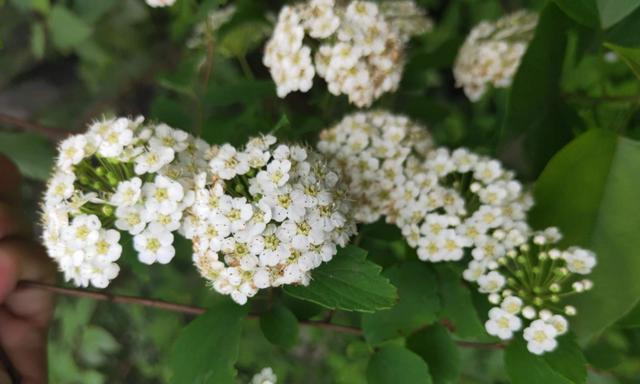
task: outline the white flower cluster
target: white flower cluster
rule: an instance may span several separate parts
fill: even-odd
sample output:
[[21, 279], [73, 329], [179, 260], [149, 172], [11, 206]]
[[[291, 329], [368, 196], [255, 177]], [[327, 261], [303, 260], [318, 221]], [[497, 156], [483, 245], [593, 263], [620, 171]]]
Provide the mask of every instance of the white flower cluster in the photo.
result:
[[168, 7], [173, 5], [176, 1], [177, 0], [146, 0], [147, 5], [153, 8], [162, 7]]
[[277, 384], [277, 377], [273, 371], [271, 367], [264, 368], [258, 373], [254, 375], [250, 383], [251, 384]]
[[522, 10], [503, 17], [495, 22], [484, 21], [474, 27], [466, 39], [458, 54], [453, 71], [457, 86], [463, 88], [466, 95], [472, 101], [478, 101], [486, 91], [489, 85], [499, 88], [509, 87], [511, 83], [529, 43], [533, 36], [538, 20], [538, 14], [528, 11]]
[[[479, 291], [489, 295], [489, 301], [496, 306], [489, 311], [489, 320], [484, 324], [489, 334], [496, 336], [503, 340], [510, 340], [515, 333], [524, 328], [523, 335], [529, 351], [538, 355], [554, 350], [557, 345], [557, 337], [566, 333], [568, 329], [568, 322], [564, 315], [571, 316], [576, 315], [576, 310], [573, 306], [561, 304], [564, 298], [592, 288], [593, 283], [582, 276], [590, 274], [596, 263], [596, 258], [593, 252], [581, 248], [573, 247], [563, 251], [553, 246], [562, 238], [557, 228], [549, 228], [544, 231], [529, 234], [514, 230], [509, 234], [518, 246], [499, 256], [494, 255], [472, 260], [463, 277], [478, 284]], [[526, 328], [524, 322], [529, 322]]]
[[194, 262], [200, 272], [219, 293], [230, 295], [236, 302], [243, 304], [260, 289], [288, 284], [308, 284], [310, 271], [334, 256], [338, 246], [344, 246], [355, 231], [355, 225], [351, 220], [351, 205], [340, 185], [338, 175], [327, 168], [319, 154], [299, 146], [278, 144], [272, 135], [251, 139], [242, 151], [228, 144], [221, 146], [211, 161], [209, 173], [199, 175], [195, 201], [188, 218], [186, 237], [192, 238], [194, 246]]
[[122, 231], [131, 234], [140, 261], [147, 264], [170, 262], [174, 255], [173, 232], [181, 229], [184, 209], [192, 203], [194, 198], [192, 175], [206, 167], [208, 144], [168, 125], [143, 124], [143, 119], [116, 118], [97, 122], [90, 126], [87, 133], [73, 136], [61, 142], [55, 171], [48, 183], [43, 206], [44, 242], [50, 256], [55, 259], [67, 279], [80, 286], [106, 287], [119, 273], [118, 261], [123, 249], [119, 243]]
[[416, 124], [404, 116], [394, 115], [384, 111], [371, 111], [369, 112], [357, 112], [347, 116], [336, 125], [320, 133], [320, 139], [317, 145], [318, 150], [328, 158], [331, 166], [341, 171], [345, 178], [354, 204], [355, 219], [364, 223], [370, 223], [377, 220], [389, 210], [393, 190], [398, 186], [413, 183], [404, 172], [406, 164], [424, 160], [428, 152], [433, 149], [433, 142], [429, 133], [425, 127]]
[[[291, 6], [286, 6], [281, 10], [272, 37], [266, 45], [263, 62], [268, 67], [277, 86], [278, 96], [283, 97], [294, 91], [307, 92], [311, 87], [316, 73], [327, 81], [330, 92], [335, 95], [346, 94], [350, 102], [359, 107], [368, 106], [383, 94], [397, 89], [403, 71], [405, 46], [410, 36], [431, 30], [431, 23], [412, 1], [385, 1], [380, 4], [368, 1], [352, 1], [346, 6], [334, 4], [334, 0], [311, 0]], [[318, 41], [311, 44], [305, 44], [305, 36]], [[314, 55], [311, 46], [319, 46]]]
[[469, 248], [474, 259], [492, 258], [500, 256], [517, 245], [509, 235], [513, 229], [527, 231], [526, 213], [534, 203], [529, 194], [523, 192], [523, 186], [514, 179], [514, 173], [504, 170], [499, 161], [475, 154], [461, 147], [452, 152], [444, 148], [438, 148], [428, 154], [426, 161], [419, 163], [408, 163], [404, 170], [408, 182], [397, 185], [392, 194], [392, 208], [388, 220], [399, 226], [409, 245], [416, 248], [419, 259], [432, 262], [461, 260], [465, 254], [465, 249]]

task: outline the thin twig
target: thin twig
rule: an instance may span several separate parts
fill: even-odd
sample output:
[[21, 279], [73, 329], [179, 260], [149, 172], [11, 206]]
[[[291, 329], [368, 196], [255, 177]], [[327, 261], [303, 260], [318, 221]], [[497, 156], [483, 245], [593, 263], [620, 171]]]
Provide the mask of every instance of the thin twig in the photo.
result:
[[53, 141], [57, 141], [67, 136], [70, 132], [42, 125], [38, 123], [28, 121], [17, 117], [2, 113], [0, 113], [0, 124], [4, 124], [13, 126], [27, 132], [36, 133], [46, 136], [49, 139]]
[[[30, 281], [22, 281], [18, 284], [20, 288], [33, 288], [46, 290], [58, 294], [75, 297], [89, 298], [94, 300], [125, 304], [133, 304], [186, 314], [191, 315], [199, 315], [204, 313], [207, 309], [201, 307], [186, 305], [170, 302], [133, 296], [111, 294], [106, 292], [99, 292], [81, 289], [69, 288], [57, 286], [52, 284]], [[359, 328], [331, 323], [327, 321], [308, 321], [299, 321], [300, 325], [325, 329], [362, 336], [363, 332]], [[504, 348], [504, 344], [498, 343], [481, 343], [465, 341], [456, 341], [457, 345], [465, 348], [488, 349], [500, 349]], [[253, 319], [258, 319], [258, 315], [252, 314], [247, 317]]]

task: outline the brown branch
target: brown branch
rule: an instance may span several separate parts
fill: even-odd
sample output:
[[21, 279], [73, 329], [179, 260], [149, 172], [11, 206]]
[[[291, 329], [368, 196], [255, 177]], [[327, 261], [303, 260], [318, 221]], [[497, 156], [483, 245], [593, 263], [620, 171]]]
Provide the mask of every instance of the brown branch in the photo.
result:
[[10, 125], [23, 131], [40, 134], [45, 136], [52, 141], [57, 141], [66, 137], [70, 132], [42, 125], [38, 123], [27, 121], [17, 117], [2, 113], [0, 113], [0, 124]]
[[[50, 292], [67, 296], [87, 298], [102, 301], [125, 304], [133, 304], [175, 312], [191, 315], [199, 315], [205, 312], [205, 308], [152, 299], [144, 298], [133, 296], [111, 294], [107, 292], [99, 292], [81, 289], [69, 288], [57, 286], [52, 284], [30, 281], [20, 281], [19, 288], [33, 288], [46, 290]], [[320, 328], [357, 335], [361, 335], [364, 333], [359, 328], [331, 323], [327, 321], [299, 321], [299, 325]], [[506, 345], [499, 343], [481, 343], [465, 341], [456, 341], [458, 346], [466, 348], [489, 349], [502, 349]], [[251, 319], [258, 319], [258, 315], [252, 314], [247, 317]]]

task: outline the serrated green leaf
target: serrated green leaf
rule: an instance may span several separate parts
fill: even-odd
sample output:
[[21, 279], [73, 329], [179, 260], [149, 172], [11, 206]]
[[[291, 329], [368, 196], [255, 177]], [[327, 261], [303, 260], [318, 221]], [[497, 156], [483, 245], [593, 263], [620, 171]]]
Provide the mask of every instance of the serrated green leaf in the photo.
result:
[[397, 384], [401, 383], [422, 384], [431, 384], [432, 382], [428, 366], [419, 356], [403, 347], [395, 345], [389, 345], [378, 350], [371, 358], [368, 365], [366, 374], [368, 384]]
[[41, 136], [29, 133], [16, 133], [0, 132], [0, 152], [8, 156], [18, 167], [23, 175], [29, 178], [40, 180], [47, 180], [53, 164], [53, 159], [55, 153], [51, 144]]
[[580, 349], [571, 335], [565, 335], [558, 339], [559, 345], [554, 351], [546, 353], [540, 356], [531, 353], [527, 350], [526, 343], [522, 338], [517, 337], [509, 343], [504, 355], [506, 370], [513, 384], [578, 384], [585, 383], [587, 375], [586, 366], [586, 361]]
[[243, 320], [248, 308], [237, 305], [229, 300], [225, 300], [214, 305], [204, 314], [198, 317], [182, 330], [172, 349], [170, 360], [170, 366], [173, 372], [171, 383], [229, 384], [235, 384], [236, 373], [234, 365], [238, 357], [240, 337]]
[[433, 325], [410, 336], [407, 340], [407, 348], [420, 356], [427, 363], [434, 384], [453, 384], [458, 382], [460, 373], [460, 358], [457, 347], [451, 338], [447, 329], [438, 323]]
[[355, 246], [348, 246], [339, 250], [332, 260], [313, 270], [311, 283], [307, 286], [285, 286], [284, 291], [288, 294], [297, 298], [310, 301], [328, 308], [350, 311], [371, 312], [392, 307], [397, 299], [397, 292], [395, 287], [390, 283], [388, 279], [380, 275], [381, 267], [367, 260], [365, 251]]
[[608, 48], [614, 51], [631, 69], [638, 79], [640, 79], [640, 48], [629, 48], [615, 45], [608, 43], [603, 44]]
[[640, 143], [635, 141], [620, 137], [609, 131], [593, 130], [577, 138], [554, 157], [537, 182], [535, 189], [536, 205], [531, 214], [531, 223], [538, 228], [554, 225], [559, 227], [564, 235], [563, 244], [582, 246], [593, 250], [597, 255], [598, 264], [589, 278], [594, 281], [594, 288], [586, 293], [575, 296], [574, 303], [582, 312], [572, 320], [572, 327], [581, 339], [594, 336], [619, 319], [635, 306], [640, 296], [640, 280], [637, 275], [640, 270], [640, 238], [637, 233], [640, 226], [640, 201], [637, 197], [640, 186], [638, 171], [640, 167]]
[[602, 27], [606, 29], [620, 21], [640, 6], [640, 0], [597, 0], [597, 4]]
[[296, 344], [298, 337], [298, 321], [294, 314], [286, 307], [280, 304], [276, 304], [271, 309], [260, 316], [260, 327], [265, 337], [273, 344], [286, 348], [290, 348]]
[[366, 340], [372, 345], [378, 345], [384, 341], [409, 335], [413, 332], [436, 321], [440, 306], [440, 300], [438, 296], [436, 275], [428, 264], [417, 261], [410, 261], [389, 269], [384, 273], [398, 289], [399, 300], [397, 304], [390, 309], [364, 315], [362, 319], [362, 326]]
[[64, 52], [68, 51], [81, 43], [91, 35], [92, 29], [87, 23], [62, 5], [55, 5], [49, 14], [47, 22], [53, 44], [59, 49]]
[[503, 139], [523, 136], [523, 147], [527, 161], [523, 164], [510, 164], [522, 174], [531, 177], [537, 176], [555, 152], [571, 139], [571, 114], [560, 98], [560, 82], [571, 22], [555, 3], [548, 3], [542, 12], [533, 38], [514, 78], [509, 96], [506, 115], [503, 128]]

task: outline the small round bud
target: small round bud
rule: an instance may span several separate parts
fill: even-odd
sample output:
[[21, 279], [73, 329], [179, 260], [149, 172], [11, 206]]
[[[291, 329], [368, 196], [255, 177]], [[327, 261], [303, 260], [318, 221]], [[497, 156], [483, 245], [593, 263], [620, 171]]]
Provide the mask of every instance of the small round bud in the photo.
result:
[[90, 178], [84, 175], [83, 175], [78, 178], [78, 179], [81, 184], [86, 185], [91, 185], [91, 181]]
[[536, 316], [536, 311], [533, 307], [529, 306], [527, 306], [523, 308], [522, 313], [523, 317], [530, 320], [534, 319]]
[[476, 193], [481, 189], [481, 187], [480, 183], [476, 182], [475, 182], [471, 184], [469, 188], [471, 192]]
[[565, 314], [569, 316], [575, 316], [577, 312], [575, 307], [574, 307], [570, 305], [566, 305], [564, 309]]
[[592, 281], [588, 279], [581, 280], [585, 290], [589, 290], [593, 288], [593, 283]]
[[523, 265], [527, 263], [528, 261], [528, 259], [524, 256], [520, 255], [522, 256], [518, 256], [516, 260], [519, 264], [523, 264]]
[[534, 286], [536, 287], [533, 287], [533, 292], [536, 294], [541, 294], [543, 291], [542, 287], [538, 286]]
[[106, 177], [107, 177], [107, 180], [110, 186], [114, 186], [118, 185], [119, 181], [117, 177], [112, 173], [108, 173]]
[[488, 300], [490, 303], [495, 304], [499, 304], [501, 300], [501, 298], [499, 294], [497, 293], [493, 293], [489, 295]]
[[517, 256], [517, 252], [516, 251], [512, 249], [513, 250], [509, 250], [506, 254], [507, 256], [511, 258], [515, 258]]
[[555, 249], [552, 249], [548, 251], [549, 258], [552, 260], [556, 260], [556, 259], [560, 258], [561, 254], [559, 250]]
[[541, 268], [537, 266], [535, 267], [533, 267], [532, 270], [534, 274], [540, 274], [541, 272]]
[[506, 236], [506, 234], [503, 230], [497, 229], [499, 230], [495, 230], [492, 235], [495, 239], [499, 240], [503, 240]]
[[540, 252], [538, 256], [539, 260], [542, 261], [546, 261], [549, 257], [547, 253], [545, 252]]
[[520, 270], [519, 270], [515, 272], [515, 275], [519, 278], [524, 278], [525, 276], [525, 275], [524, 271]]
[[545, 321], [549, 320], [553, 315], [550, 310], [544, 309], [540, 311], [539, 310], [538, 317], [541, 319]]
[[112, 206], [108, 205], [103, 205], [101, 209], [101, 212], [107, 217], [108, 217], [112, 216], [114, 212], [114, 208]]
[[534, 244], [538, 245], [542, 245], [546, 243], [546, 238], [542, 235], [535, 235], [533, 239]]
[[581, 292], [585, 290], [584, 284], [583, 283], [578, 281], [579, 282], [574, 282], [572, 285], [573, 290], [577, 292]]
[[561, 286], [558, 284], [556, 283], [554, 283], [549, 286], [549, 290], [554, 293], [557, 293], [561, 291]]
[[245, 189], [244, 185], [240, 184], [236, 184], [234, 188], [234, 191], [238, 193], [244, 193], [246, 189]]
[[562, 277], [566, 276], [569, 273], [567, 269], [562, 267], [560, 268], [556, 268], [554, 271], [555, 274]]
[[560, 297], [559, 296], [554, 294], [555, 295], [551, 295], [550, 300], [553, 303], [558, 303], [560, 301]]
[[527, 292], [524, 290], [522, 289], [518, 291], [518, 296], [524, 299], [525, 298], [528, 296]]
[[504, 297], [508, 297], [513, 295], [513, 293], [510, 289], [506, 289], [502, 291], [502, 296]]
[[533, 303], [534, 305], [539, 307], [543, 305], [545, 300], [540, 297], [536, 297], [533, 299]]
[[528, 244], [524, 244], [520, 246], [520, 250], [522, 250], [523, 252], [527, 252], [531, 249], [530, 248]]
[[100, 166], [96, 168], [96, 174], [99, 176], [104, 176], [107, 172], [105, 168], [101, 166]]
[[102, 184], [100, 182], [96, 181], [92, 183], [91, 182], [91, 187], [97, 190], [102, 190]]

